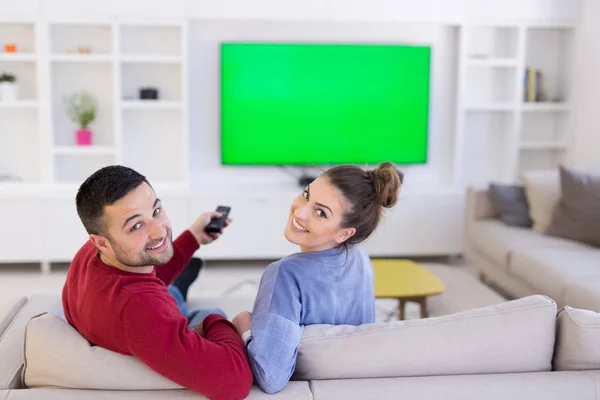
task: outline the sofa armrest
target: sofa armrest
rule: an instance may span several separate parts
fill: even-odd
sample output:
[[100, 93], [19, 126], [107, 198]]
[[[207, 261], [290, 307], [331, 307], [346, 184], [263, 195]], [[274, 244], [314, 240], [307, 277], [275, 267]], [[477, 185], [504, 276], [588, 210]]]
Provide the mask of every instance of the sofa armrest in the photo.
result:
[[487, 189], [475, 188], [472, 187], [468, 189], [467, 198], [467, 221], [474, 221], [484, 219], [498, 218], [499, 216], [496, 212], [493, 206], [489, 192]]
[[24, 363], [24, 358], [23, 354], [24, 350], [25, 328], [30, 319], [35, 316], [48, 311], [60, 301], [60, 296], [32, 296], [17, 312], [5, 331], [0, 337], [0, 390], [4, 390], [21, 389], [23, 385], [21, 374]]
[[27, 301], [27, 297], [21, 297], [12, 299], [0, 305], [0, 339], [19, 311], [24, 305]]

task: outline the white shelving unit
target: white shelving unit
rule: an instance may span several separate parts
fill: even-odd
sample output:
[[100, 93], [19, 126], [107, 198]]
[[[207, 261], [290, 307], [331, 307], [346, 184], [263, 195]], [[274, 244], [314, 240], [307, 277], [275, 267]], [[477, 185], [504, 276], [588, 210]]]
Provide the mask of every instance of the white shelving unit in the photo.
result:
[[[203, 249], [202, 255], [216, 259], [281, 257], [293, 251], [279, 233], [291, 199], [298, 191], [296, 187], [214, 185], [203, 181], [205, 175], [222, 173], [218, 170], [210, 171], [213, 161], [196, 163], [200, 169], [208, 165], [209, 173], [199, 172], [193, 189], [190, 184], [189, 139], [188, 36], [200, 51], [218, 52], [214, 35], [243, 40], [269, 37], [269, 26], [250, 35], [228, 29], [240, 19], [238, 13], [217, 5], [198, 6], [187, 0], [180, 13], [172, 14], [173, 4], [151, 4], [152, 14], [114, 1], [115, 7], [96, 7], [94, 12], [72, 0], [57, 6], [35, 1], [26, 1], [33, 9], [27, 21], [4, 13], [0, 17], [0, 71], [14, 72], [20, 80], [20, 96], [17, 102], [0, 103], [0, 176], [15, 175], [15, 180], [0, 182], [0, 206], [7, 211], [6, 229], [0, 235], [0, 262], [41, 262], [43, 272], [49, 270], [50, 262], [68, 262], [87, 238], [75, 211], [72, 199], [82, 179], [101, 166], [116, 163], [128, 165], [149, 176], [168, 208], [175, 232], [184, 229], [200, 213], [222, 203], [233, 205], [238, 219], [228, 234], [229, 239]], [[402, 206], [391, 211], [367, 249], [380, 256], [440, 255], [460, 253], [464, 203], [464, 186], [496, 180], [514, 182], [523, 169], [557, 166], [570, 146], [570, 104], [567, 56], [579, 8], [557, 0], [541, 10], [535, 0], [493, 4], [483, 13], [472, 13], [474, 2], [444, 3], [443, 11], [421, 4], [407, 11], [388, 1], [395, 27], [382, 26], [381, 34], [406, 31], [406, 42], [438, 31], [448, 53], [434, 49], [435, 59], [449, 69], [458, 68], [457, 88], [438, 80], [432, 90], [447, 89], [449, 104], [433, 105], [432, 118], [439, 118], [439, 107], [456, 108], [454, 149], [442, 152], [444, 160], [435, 159], [425, 168], [434, 172], [453, 161], [452, 183], [443, 172], [443, 186], [406, 191]], [[90, 127], [94, 134], [92, 146], [76, 146], [74, 138], [76, 127], [66, 115], [64, 97], [78, 90], [90, 91], [99, 103], [98, 118]], [[532, 104], [522, 102], [523, 71], [527, 66], [541, 69], [547, 79], [548, 101]], [[320, 37], [312, 21], [325, 28], [330, 14], [307, 15], [293, 30], [308, 39]], [[256, 14], [261, 20], [278, 22], [271, 32], [287, 27], [283, 22], [298, 10], [258, 8]], [[382, 17], [364, 2], [365, 22], [359, 22], [355, 14], [342, 12], [345, 23], [368, 27]], [[273, 210], [281, 217], [270, 220], [267, 236], [251, 235], [259, 219]], [[194, 135], [214, 135], [211, 139], [190, 142], [216, 144], [217, 124], [201, 123]], [[203, 99], [213, 96], [217, 89], [203, 85], [208, 69], [196, 83]], [[141, 100], [138, 93], [142, 87], [158, 88], [159, 100]], [[4, 42], [17, 42], [19, 51], [15, 54], [2, 53]], [[202, 118], [218, 118], [216, 109], [202, 106]], [[328, 36], [351, 41], [343, 29]], [[188, 20], [197, 26], [188, 35]], [[219, 23], [223, 22], [229, 33], [220, 32]], [[458, 43], [460, 51], [458, 61], [453, 50]], [[420, 226], [419, 235], [406, 227]], [[493, 24], [485, 18], [499, 18]], [[280, 40], [276, 33], [269, 39]]]
[[[124, 149], [121, 162], [132, 167], [153, 178], [157, 185], [179, 186], [184, 189], [189, 186], [188, 137], [187, 25], [183, 22], [174, 24], [166, 23], [155, 25], [137, 22], [124, 22], [119, 25], [117, 39], [117, 64], [116, 68], [120, 84], [118, 91], [118, 135], [121, 140], [120, 145]], [[140, 99], [141, 88], [155, 88], [158, 92], [158, 99], [154, 100]], [[170, 162], [159, 162], [163, 158]]]
[[[0, 73], [8, 73], [16, 76], [18, 91], [17, 100], [11, 101], [0, 98], [0, 184], [4, 182], [13, 185], [33, 186], [41, 184], [43, 123], [39, 106], [40, 92], [40, 79], [39, 34], [36, 23], [32, 21], [4, 21], [0, 20]], [[16, 53], [4, 53], [4, 44], [16, 44]]]
[[[474, 185], [486, 185], [491, 182], [518, 183], [524, 170], [554, 168], [564, 161], [566, 153], [570, 147], [569, 124], [569, 64], [573, 28], [560, 26], [537, 26], [521, 24], [509, 25], [467, 25], [461, 27], [459, 43], [460, 48], [454, 164], [454, 183], [459, 186]], [[546, 98], [539, 102], [525, 102], [524, 93], [525, 68], [535, 68], [541, 71]]]
[[[0, 103], [0, 186], [54, 188], [71, 188], [100, 167], [116, 163], [128, 165], [153, 178], [156, 184], [174, 188], [187, 188], [189, 184], [187, 146], [188, 140], [187, 21], [133, 21], [99, 20], [58, 20], [22, 22], [0, 22], [0, 70], [17, 75], [20, 95], [18, 101]], [[91, 146], [77, 146], [75, 133], [78, 127], [69, 118], [66, 107], [69, 96], [82, 90], [91, 93], [98, 105], [96, 120], [89, 126], [93, 134]], [[139, 92], [142, 87], [155, 87], [159, 93], [158, 100], [141, 100]], [[4, 43], [17, 43], [18, 53], [2, 53]], [[167, 164], [159, 159], [177, 160]]]
[[[70, 21], [51, 21], [48, 25], [49, 73], [50, 91], [52, 108], [51, 117], [51, 138], [52, 170], [51, 183], [65, 185], [80, 182], [100, 167], [117, 162], [116, 152], [108, 153], [97, 150], [116, 146], [116, 136], [114, 108], [115, 95], [114, 84], [114, 56], [113, 39], [115, 24], [107, 21], [100, 21], [92, 23], [74, 23]], [[71, 95], [83, 91], [89, 93], [95, 98], [98, 108], [95, 121], [91, 124], [90, 129], [93, 133], [91, 147], [77, 146], [75, 133], [78, 127], [70, 119], [67, 113], [67, 105]]]

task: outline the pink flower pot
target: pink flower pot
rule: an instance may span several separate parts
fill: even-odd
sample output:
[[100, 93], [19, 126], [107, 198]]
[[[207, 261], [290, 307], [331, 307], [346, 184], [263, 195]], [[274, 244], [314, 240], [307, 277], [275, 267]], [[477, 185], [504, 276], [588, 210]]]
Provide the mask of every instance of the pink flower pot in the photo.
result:
[[76, 141], [77, 145], [83, 146], [92, 144], [92, 131], [88, 130], [78, 130], [76, 133]]

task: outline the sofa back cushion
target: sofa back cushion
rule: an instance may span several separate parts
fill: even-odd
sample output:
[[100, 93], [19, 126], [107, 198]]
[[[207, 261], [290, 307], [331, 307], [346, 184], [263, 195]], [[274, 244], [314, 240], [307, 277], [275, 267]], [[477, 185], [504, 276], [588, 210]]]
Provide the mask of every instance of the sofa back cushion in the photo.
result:
[[[438, 318], [356, 326], [307, 325], [299, 349], [295, 379], [305, 380], [314, 379], [398, 377], [407, 376], [546, 371], [550, 370], [555, 337], [556, 303], [543, 296], [532, 296], [527, 298]], [[25, 334], [25, 363], [23, 379], [27, 387], [52, 386], [72, 388], [127, 390], [152, 390], [181, 388], [179, 386], [156, 373], [135, 358], [90, 345], [79, 333], [63, 320], [50, 313], [30, 320]]]
[[553, 370], [562, 371], [593, 370], [600, 369], [600, 314], [592, 311], [577, 309], [566, 306], [560, 312], [557, 319], [557, 333], [555, 353], [553, 361]]
[[529, 213], [529, 207], [523, 186], [492, 183], [489, 186], [490, 197], [496, 211], [503, 223], [510, 226], [531, 227], [532, 223]]
[[569, 169], [565, 167], [560, 167], [561, 198], [555, 209], [551, 223], [547, 231], [548, 234], [583, 242], [591, 245], [600, 247], [600, 173], [588, 173]]
[[152, 370], [135, 357], [119, 354], [91, 344], [64, 320], [52, 314], [44, 314], [30, 320], [26, 328], [25, 339], [23, 380], [26, 387], [52, 386], [80, 389], [145, 390], [172, 389], [182, 388]]
[[335, 326], [319, 325], [307, 326], [299, 346], [295, 378], [304, 380], [421, 376], [550, 371], [555, 338], [556, 304], [548, 297], [536, 295], [492, 306], [435, 318], [356, 326]]
[[523, 175], [526, 196], [529, 207], [529, 213], [533, 222], [533, 230], [538, 233], [545, 234], [551, 222], [555, 208], [559, 202], [561, 194], [559, 176], [558, 170], [542, 170], [540, 171], [526, 171]]

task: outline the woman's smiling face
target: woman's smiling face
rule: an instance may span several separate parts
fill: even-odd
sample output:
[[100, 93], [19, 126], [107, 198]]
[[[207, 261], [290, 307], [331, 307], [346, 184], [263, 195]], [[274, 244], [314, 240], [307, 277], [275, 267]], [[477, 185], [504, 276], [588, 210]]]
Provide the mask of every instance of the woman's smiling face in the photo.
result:
[[354, 234], [354, 228], [341, 228], [345, 211], [350, 206], [339, 190], [329, 182], [328, 177], [320, 176], [292, 201], [289, 217], [284, 232], [286, 239], [291, 242], [300, 246], [303, 252], [310, 252], [326, 250], [336, 247]]

